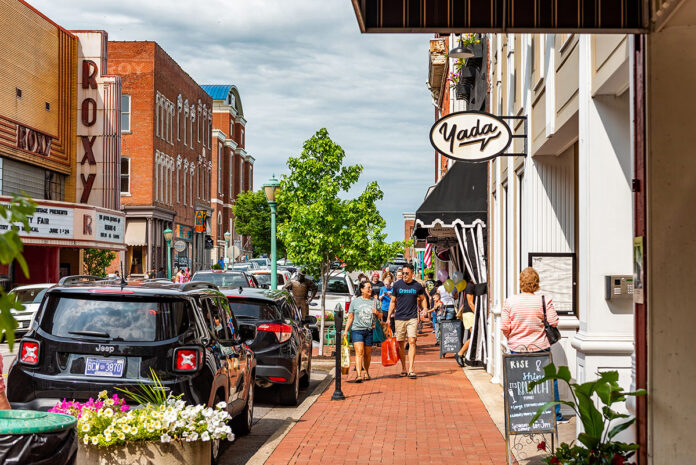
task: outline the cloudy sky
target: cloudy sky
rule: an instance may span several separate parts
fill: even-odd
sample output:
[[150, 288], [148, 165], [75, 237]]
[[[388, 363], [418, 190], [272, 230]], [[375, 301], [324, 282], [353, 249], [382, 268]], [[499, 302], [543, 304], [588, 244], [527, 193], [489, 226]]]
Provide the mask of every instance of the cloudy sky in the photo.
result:
[[69, 29], [105, 29], [111, 40], [155, 40], [200, 84], [234, 83], [239, 88], [247, 124], [246, 148], [255, 158], [255, 184], [257, 188], [273, 174], [285, 173], [285, 159], [300, 154], [302, 143], [321, 127], [327, 127], [332, 138], [347, 152], [347, 163], [363, 165], [364, 169], [359, 188], [371, 180], [377, 180], [386, 194], [379, 206], [391, 240], [403, 239], [403, 212], [416, 210], [433, 179], [434, 161], [428, 139], [428, 131], [433, 122], [433, 107], [426, 87], [429, 37], [425, 35], [360, 35], [350, 0], [60, 0], [28, 0], [31, 4], [60, 25]]

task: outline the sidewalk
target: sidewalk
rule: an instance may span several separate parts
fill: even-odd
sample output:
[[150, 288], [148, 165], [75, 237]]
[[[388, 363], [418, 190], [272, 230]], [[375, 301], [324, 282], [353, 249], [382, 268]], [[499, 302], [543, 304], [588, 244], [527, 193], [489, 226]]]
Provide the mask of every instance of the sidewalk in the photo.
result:
[[345, 401], [330, 401], [333, 385], [328, 388], [288, 433], [265, 463], [269, 465], [304, 464], [312, 465], [327, 464], [458, 464], [505, 464], [505, 441], [469, 381], [451, 355], [441, 360], [432, 332], [420, 334], [416, 368], [419, 378], [415, 380], [399, 377], [400, 364], [387, 368], [382, 367], [379, 350], [374, 350], [371, 371], [372, 380], [359, 384], [353, 383], [354, 371], [342, 385]]

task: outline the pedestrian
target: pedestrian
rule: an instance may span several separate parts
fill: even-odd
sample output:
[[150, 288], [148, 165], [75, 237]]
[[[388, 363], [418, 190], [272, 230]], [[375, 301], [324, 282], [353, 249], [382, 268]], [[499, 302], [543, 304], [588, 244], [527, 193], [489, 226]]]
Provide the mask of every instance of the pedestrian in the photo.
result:
[[403, 269], [400, 268], [396, 270], [396, 277], [395, 282], [401, 281], [403, 278]]
[[382, 311], [382, 315], [383, 321], [387, 322], [387, 316], [391, 299], [393, 287], [392, 288], [393, 279], [393, 275], [389, 272], [385, 272], [383, 276], [383, 285], [380, 289], [378, 299], [380, 302], [380, 307]]
[[351, 339], [355, 349], [355, 361], [356, 377], [355, 382], [360, 383], [364, 380], [370, 380], [369, 370], [371, 359], [371, 355], [373, 339], [373, 314], [381, 320], [381, 313], [376, 306], [376, 302], [372, 296], [372, 287], [370, 282], [366, 281], [362, 281], [359, 285], [361, 295], [352, 300], [348, 312], [348, 318], [346, 324], [346, 332], [351, 332]]
[[296, 277], [287, 282], [283, 287], [283, 289], [289, 291], [292, 295], [296, 304], [301, 310], [303, 320], [308, 315], [309, 309], [309, 303], [313, 300], [317, 293], [318, 289], [315, 283], [311, 279], [307, 278], [304, 272], [301, 271], [297, 273]]
[[378, 271], [374, 271], [371, 276], [371, 283], [373, 295], [374, 298], [378, 298], [380, 291], [384, 284], [380, 279]]
[[[416, 344], [419, 307], [428, 310], [423, 286], [414, 280], [414, 269], [412, 265], [408, 264], [403, 267], [403, 279], [394, 283], [388, 318], [394, 314], [397, 340], [402, 368], [400, 376], [415, 379], [417, 376], [415, 372]], [[409, 343], [408, 358], [408, 372], [406, 368], [405, 345], [407, 338]]]
[[[464, 314], [469, 313], [473, 313], [475, 309], [474, 296], [475, 290], [475, 286], [470, 280], [465, 287], [462, 303], [456, 317], [464, 322], [465, 320]], [[465, 332], [465, 337], [467, 337], [457, 355], [455, 355], [455, 359], [461, 367], [465, 366], [464, 356], [469, 346], [470, 340]], [[466, 329], [468, 329], [466, 323], [464, 323]]]
[[439, 324], [441, 316], [442, 310], [442, 302], [440, 299], [440, 293], [435, 292], [433, 296], [433, 304], [428, 313], [431, 317], [432, 322], [433, 326], [433, 330], [439, 345], [440, 337], [440, 326]]
[[[506, 299], [502, 311], [501, 331], [508, 341], [508, 347], [513, 354], [524, 353], [550, 353], [550, 344], [547, 338], [543, 322], [545, 309], [546, 319], [551, 326], [556, 327], [559, 320], [551, 298], [546, 299], [542, 296], [534, 295], [539, 288], [539, 274], [531, 267], [526, 267], [520, 274], [520, 293]], [[559, 403], [555, 409], [557, 422], [568, 422], [561, 414]], [[555, 400], [559, 401], [558, 385], [554, 380], [554, 392]], [[546, 309], [542, 308], [544, 300]]]
[[177, 270], [176, 274], [173, 279], [174, 282], [177, 283], [183, 283], [183, 276], [184, 276], [182, 268], [177, 268]]
[[437, 289], [437, 293], [439, 293], [442, 304], [443, 315], [442, 320], [451, 320], [455, 319], [456, 313], [456, 304], [455, 300], [458, 298], [458, 294], [456, 288], [452, 290], [452, 292], [447, 291], [443, 282]]
[[156, 278], [160, 279], [162, 278], [166, 278], [166, 276], [165, 272], [164, 267], [160, 267], [156, 275]]
[[361, 295], [360, 286], [362, 282], [368, 282], [369, 278], [363, 273], [359, 273], [356, 285], [355, 284], [354, 295], [357, 297]]
[[[3, 377], [0, 377], [0, 410], [11, 410], [10, 404], [6, 395], [6, 388]], [[3, 357], [0, 357], [0, 372], [4, 373], [3, 364]]]
[[188, 267], [185, 268], [183, 279], [185, 280], [182, 282], [189, 282], [191, 279], [190, 271]]

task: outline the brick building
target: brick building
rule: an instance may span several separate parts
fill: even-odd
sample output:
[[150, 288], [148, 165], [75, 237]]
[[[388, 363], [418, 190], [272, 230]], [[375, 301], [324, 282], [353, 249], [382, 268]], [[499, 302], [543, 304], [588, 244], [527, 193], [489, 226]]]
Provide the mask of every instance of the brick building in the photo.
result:
[[[120, 212], [117, 181], [120, 150], [119, 111], [120, 95], [120, 79], [106, 74], [107, 40], [104, 31], [69, 31], [59, 26], [24, 1], [0, 0], [0, 47], [3, 51], [0, 58], [0, 202], [7, 203], [14, 194], [28, 194], [39, 206], [30, 221], [30, 231], [20, 231], [24, 244], [24, 254], [31, 274], [26, 278], [16, 265], [0, 266], [0, 280], [4, 286], [40, 282], [56, 282], [61, 275], [83, 273], [83, 249], [90, 248], [121, 250], [123, 246], [123, 231], [125, 220]], [[9, 225], [0, 222], [0, 231], [6, 231]]]
[[167, 246], [162, 232], [168, 228], [174, 231], [172, 266], [189, 267], [193, 270], [210, 267], [211, 261], [207, 248], [212, 246], [209, 235], [210, 227], [211, 176], [213, 168], [212, 111], [212, 99], [157, 43], [146, 41], [131, 42], [109, 42], [110, 55], [109, 71], [122, 78], [121, 121], [122, 125], [121, 200], [122, 208], [126, 214], [126, 236], [127, 251], [124, 258], [126, 274], [138, 274], [167, 266]]
[[238, 89], [233, 85], [202, 85], [203, 89], [213, 98], [213, 136], [215, 147], [213, 153], [218, 155], [213, 157], [213, 178], [211, 184], [211, 233], [215, 246], [211, 259], [216, 262], [224, 256], [225, 244], [224, 233], [229, 232], [232, 236], [231, 242], [241, 249], [241, 255], [251, 255], [251, 243], [250, 238], [236, 234], [232, 208], [239, 192], [253, 190], [253, 170], [254, 158], [245, 151], [245, 131], [246, 122]]

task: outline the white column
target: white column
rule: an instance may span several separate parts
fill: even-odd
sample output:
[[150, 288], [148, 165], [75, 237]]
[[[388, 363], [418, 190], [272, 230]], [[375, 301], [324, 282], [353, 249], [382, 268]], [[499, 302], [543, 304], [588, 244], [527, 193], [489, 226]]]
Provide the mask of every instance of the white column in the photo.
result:
[[[577, 380], [581, 383], [595, 378], [595, 373], [600, 370], [619, 370], [621, 384], [629, 389], [631, 374], [631, 354], [633, 350], [633, 311], [632, 300], [605, 300], [605, 276], [615, 274], [632, 275], [632, 195], [631, 191], [632, 163], [630, 144], [630, 101], [628, 91], [619, 96], [610, 95], [592, 96], [592, 51], [590, 35], [584, 35], [580, 37], [579, 92], [578, 214], [579, 247], [578, 252], [578, 296], [580, 328], [572, 343], [577, 352]], [[622, 440], [631, 439], [624, 436]]]

